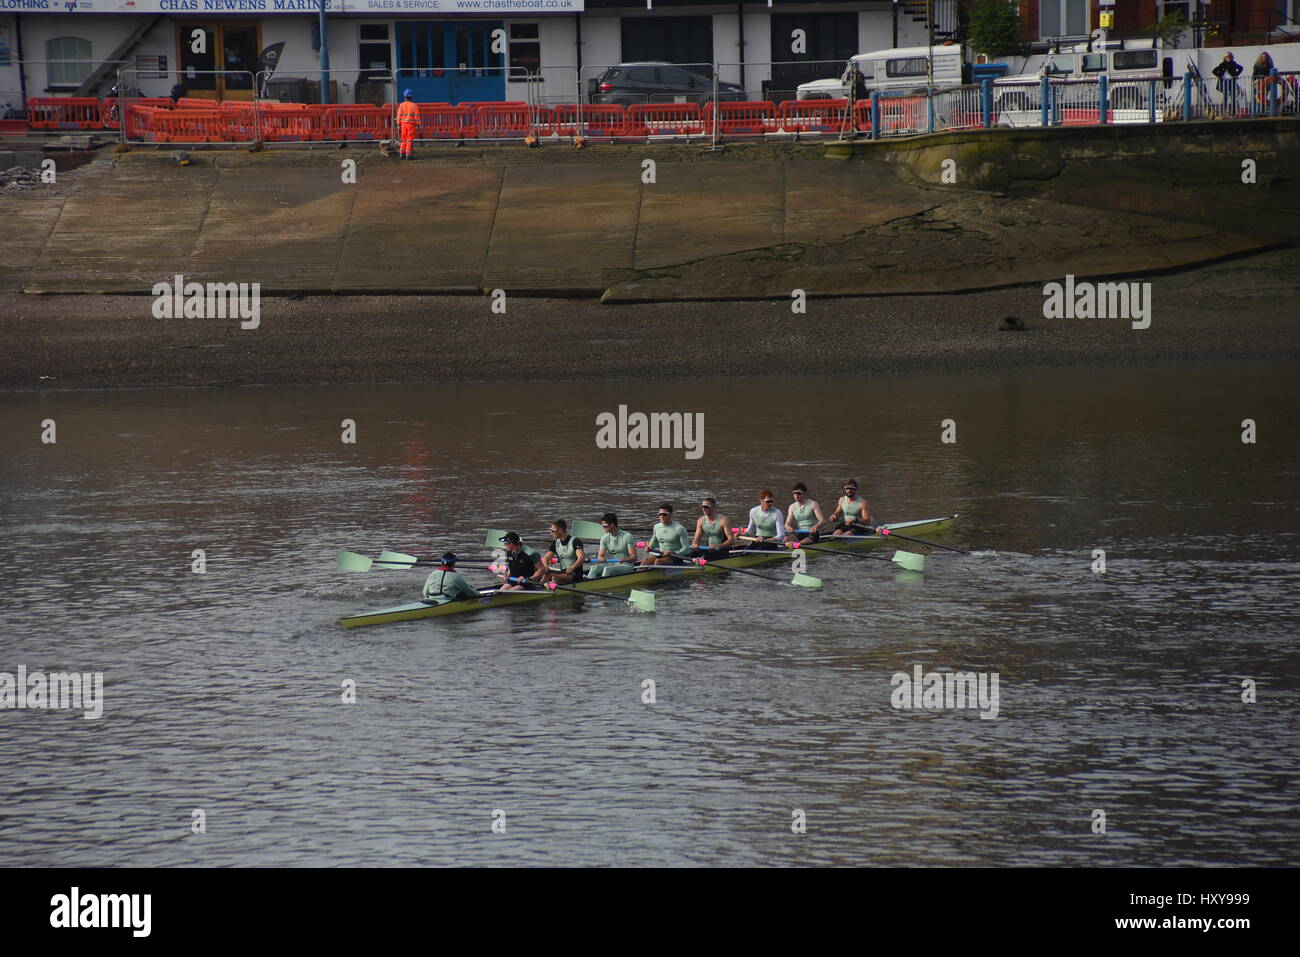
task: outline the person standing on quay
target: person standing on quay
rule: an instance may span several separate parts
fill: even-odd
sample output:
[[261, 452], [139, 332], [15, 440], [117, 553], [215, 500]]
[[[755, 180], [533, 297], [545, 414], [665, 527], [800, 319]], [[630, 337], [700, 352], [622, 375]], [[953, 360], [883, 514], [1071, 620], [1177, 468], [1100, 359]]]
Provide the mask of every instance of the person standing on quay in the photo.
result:
[[1236, 62], [1231, 52], [1225, 52], [1223, 59], [1212, 71], [1217, 80], [1216, 86], [1221, 94], [1224, 108], [1235, 114], [1237, 107], [1238, 91], [1237, 78], [1243, 71], [1242, 65]]
[[404, 159], [413, 159], [413, 145], [419, 122], [419, 109], [413, 101], [413, 92], [410, 88], [403, 93], [403, 102], [398, 106], [397, 119], [400, 135], [400, 156]]

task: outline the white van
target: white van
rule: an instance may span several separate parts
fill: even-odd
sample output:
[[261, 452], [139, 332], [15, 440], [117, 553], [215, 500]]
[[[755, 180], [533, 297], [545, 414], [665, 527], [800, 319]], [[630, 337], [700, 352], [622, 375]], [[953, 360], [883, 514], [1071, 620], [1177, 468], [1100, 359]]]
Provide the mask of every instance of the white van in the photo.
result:
[[1151, 104], [1151, 80], [1156, 80], [1155, 110], [1158, 123], [1169, 106], [1172, 85], [1172, 61], [1162, 61], [1162, 50], [1152, 38], [1108, 41], [1103, 44], [1082, 44], [1047, 54], [1035, 72], [994, 80], [994, 104], [1002, 126], [1039, 126], [1041, 121], [1040, 80], [1046, 75], [1055, 85], [1059, 81], [1093, 81], [1080, 83], [1063, 83], [1056, 86], [1055, 97], [1058, 112], [1065, 111], [1063, 122], [1070, 123], [1069, 111], [1081, 111], [1080, 117], [1090, 109], [1096, 113], [1099, 94], [1095, 79], [1104, 74], [1110, 87], [1108, 96], [1112, 123], [1144, 123], [1149, 121]]
[[885, 91], [924, 92], [930, 75], [928, 57], [933, 57], [933, 80], [936, 90], [961, 85], [963, 69], [963, 50], [961, 46], [950, 44], [928, 48], [923, 46], [882, 50], [855, 55], [848, 62], [840, 78], [811, 81], [797, 86], [797, 99], [802, 100], [847, 98], [855, 70], [862, 75], [864, 92]]

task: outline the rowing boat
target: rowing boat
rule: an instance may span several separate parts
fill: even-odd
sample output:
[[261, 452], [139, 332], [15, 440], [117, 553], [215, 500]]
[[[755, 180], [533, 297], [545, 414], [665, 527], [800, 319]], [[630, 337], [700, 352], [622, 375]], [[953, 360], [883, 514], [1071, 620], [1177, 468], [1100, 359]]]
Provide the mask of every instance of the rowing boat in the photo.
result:
[[[791, 551], [783, 550], [752, 550], [704, 565], [658, 566], [651, 570], [582, 581], [565, 590], [485, 590], [479, 599], [433, 602], [420, 601], [343, 618], [339, 621], [346, 628], [420, 619], [542, 601], [575, 594], [634, 589], [647, 585], [713, 574], [725, 574], [727, 568], [739, 568], [791, 560]], [[896, 545], [886, 535], [825, 536], [818, 544], [818, 548], [839, 551]], [[932, 536], [950, 531], [956, 516], [887, 524], [881, 527], [915, 536]]]

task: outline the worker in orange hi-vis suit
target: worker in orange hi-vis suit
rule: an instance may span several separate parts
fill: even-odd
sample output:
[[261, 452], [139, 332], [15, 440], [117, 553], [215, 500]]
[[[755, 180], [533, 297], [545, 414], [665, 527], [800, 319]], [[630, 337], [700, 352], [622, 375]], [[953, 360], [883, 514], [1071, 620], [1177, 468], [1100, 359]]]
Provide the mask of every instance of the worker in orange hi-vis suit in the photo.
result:
[[413, 159], [413, 146], [419, 121], [419, 114], [417, 106], [413, 101], [413, 91], [408, 89], [404, 91], [404, 100], [398, 107], [397, 118], [400, 134], [400, 156], [404, 159]]

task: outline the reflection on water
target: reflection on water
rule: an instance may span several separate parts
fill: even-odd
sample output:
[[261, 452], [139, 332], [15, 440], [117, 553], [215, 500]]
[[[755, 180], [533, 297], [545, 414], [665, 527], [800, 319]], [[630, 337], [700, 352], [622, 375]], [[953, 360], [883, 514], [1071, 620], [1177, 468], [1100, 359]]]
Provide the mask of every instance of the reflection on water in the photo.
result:
[[[5, 864], [1295, 864], [1297, 716], [1297, 408], [1293, 368], [1258, 367], [1183, 371], [1082, 371], [878, 378], [81, 393], [4, 397], [0, 560], [5, 582], [0, 669], [104, 671], [105, 717], [91, 722], [72, 712], [0, 711], [0, 844]], [[827, 512], [846, 476], [858, 477], [876, 513], [893, 520], [961, 513], [956, 536], [973, 554], [932, 553], [921, 581], [887, 564], [818, 556], [809, 565], [826, 585], [815, 593], [733, 575], [662, 587], [655, 616], [630, 616], [615, 602], [573, 600], [344, 632], [337, 617], [410, 599], [421, 580], [414, 572], [338, 573], [335, 549], [483, 553], [483, 529], [515, 527], [538, 543], [550, 519], [620, 511], [629, 526], [647, 526], [664, 498], [691, 517], [695, 497], [710, 493], [739, 522], [762, 487], [806, 481]], [[891, 709], [890, 674], [917, 666], [999, 673], [1000, 717]], [[618, 408], [705, 413], [705, 456], [689, 461], [680, 450], [597, 450], [595, 417]], [[43, 418], [57, 420], [58, 445], [38, 443]], [[1242, 419], [1258, 421], [1259, 442], [1241, 444]], [[192, 809], [207, 811], [208, 833], [190, 834]], [[939, 442], [945, 418], [957, 420], [957, 444]], [[507, 811], [507, 835], [490, 833], [495, 808]], [[191, 574], [192, 550], [206, 550], [207, 574]], [[358, 704], [340, 703], [343, 680], [356, 681]], [[1242, 679], [1258, 683], [1258, 702], [1241, 703]], [[1107, 834], [1091, 833], [1091, 812], [1106, 810]], [[339, 441], [345, 418], [357, 422], [357, 444]], [[806, 812], [807, 834], [791, 834], [793, 810]], [[642, 704], [643, 679], [656, 681], [656, 703]], [[1107, 573], [1093, 574], [1094, 549], [1106, 550]]]

